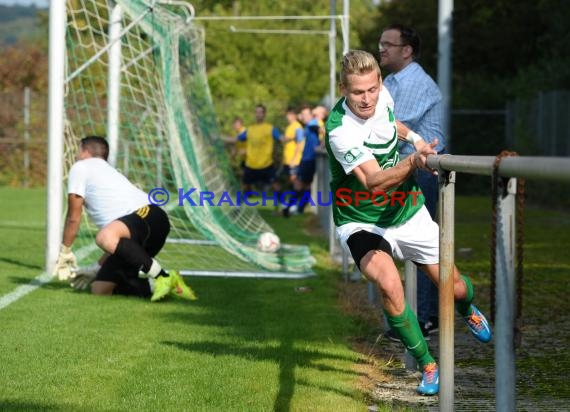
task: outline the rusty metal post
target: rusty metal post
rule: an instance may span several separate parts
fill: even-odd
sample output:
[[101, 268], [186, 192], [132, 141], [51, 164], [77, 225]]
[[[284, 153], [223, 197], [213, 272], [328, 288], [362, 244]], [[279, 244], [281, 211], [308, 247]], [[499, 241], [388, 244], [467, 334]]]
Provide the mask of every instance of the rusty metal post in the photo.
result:
[[[417, 284], [416, 280], [417, 276], [417, 268], [411, 261], [407, 260], [405, 262], [405, 298], [412, 311], [417, 315]], [[417, 363], [415, 359], [406, 349], [405, 356], [405, 365], [406, 369], [411, 370], [417, 370]]]
[[440, 380], [439, 399], [440, 411], [454, 411], [454, 282], [453, 278], [454, 256], [454, 217], [455, 195], [455, 171], [448, 172], [439, 169], [439, 214], [440, 236], [439, 311], [439, 328], [440, 350], [439, 358]]
[[496, 284], [495, 303], [496, 310], [495, 323], [495, 334], [496, 406], [499, 411], [516, 411], [516, 379], [514, 330], [516, 306], [516, 286], [515, 265], [517, 261], [516, 256], [516, 221], [515, 217], [517, 185], [517, 178], [507, 179], [497, 176], [496, 211], [497, 209], [496, 249], [495, 254], [496, 258], [495, 273]]

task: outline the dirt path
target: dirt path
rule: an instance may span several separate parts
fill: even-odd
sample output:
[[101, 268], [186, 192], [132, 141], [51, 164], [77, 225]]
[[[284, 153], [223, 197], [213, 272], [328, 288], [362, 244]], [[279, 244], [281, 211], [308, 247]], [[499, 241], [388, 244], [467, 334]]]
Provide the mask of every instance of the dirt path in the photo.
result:
[[[545, 312], [525, 319], [522, 328], [522, 345], [517, 351], [517, 390], [516, 411], [570, 411], [570, 385], [566, 384], [569, 374], [568, 342], [570, 338], [570, 323], [566, 317], [558, 319], [552, 317], [551, 313]], [[417, 395], [415, 391], [421, 377], [419, 373], [404, 369], [403, 346], [381, 336], [382, 328], [374, 328], [363, 335], [353, 338], [354, 349], [363, 354], [363, 362], [357, 366], [360, 377], [360, 385], [369, 395], [369, 404], [382, 403], [391, 404], [395, 410], [439, 410], [438, 397], [426, 397]], [[495, 411], [495, 362], [494, 340], [489, 344], [481, 344], [472, 337], [462, 320], [456, 318], [455, 333], [455, 411]], [[368, 302], [366, 282], [343, 282], [340, 288], [340, 302], [350, 315], [369, 325], [383, 325], [381, 310]], [[433, 355], [439, 357], [439, 336], [434, 334], [428, 344]], [[540, 367], [534, 368], [528, 363], [539, 362]], [[556, 363], [549, 368], [545, 363]], [[376, 411], [375, 407], [371, 406], [369, 411]]]

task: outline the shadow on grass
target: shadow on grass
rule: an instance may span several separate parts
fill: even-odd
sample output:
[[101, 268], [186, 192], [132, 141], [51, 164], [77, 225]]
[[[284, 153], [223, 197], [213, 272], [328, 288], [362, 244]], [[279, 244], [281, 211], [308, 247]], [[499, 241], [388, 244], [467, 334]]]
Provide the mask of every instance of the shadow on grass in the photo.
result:
[[45, 289], [52, 290], [70, 289], [70, 285], [66, 282], [52, 281], [47, 282], [34, 278], [31, 279], [26, 277], [19, 277], [13, 276], [9, 278], [11, 282], [18, 285], [25, 285], [40, 286]]
[[[211, 355], [224, 355], [237, 356], [246, 359], [253, 359], [257, 361], [270, 361], [279, 365], [279, 388], [272, 411], [286, 411], [290, 410], [290, 405], [296, 383], [302, 383], [307, 386], [317, 387], [306, 380], [302, 382], [295, 378], [295, 367], [310, 367], [321, 371], [343, 373], [356, 376], [355, 372], [316, 363], [324, 359], [340, 359], [350, 361], [354, 359], [328, 354], [323, 352], [299, 349], [295, 349], [293, 339], [283, 339], [278, 347], [272, 348], [261, 348], [257, 346], [233, 345], [222, 344], [217, 342], [207, 342], [187, 343], [166, 341], [162, 344], [173, 346], [179, 349]], [[332, 387], [317, 386], [319, 390], [330, 391], [346, 397], [355, 397], [352, 393]]]
[[[335, 295], [334, 284], [321, 269], [315, 268], [318, 273], [316, 278], [297, 280], [201, 279], [190, 282], [201, 298], [195, 303], [197, 311], [175, 311], [165, 315], [168, 322], [219, 328], [224, 330], [221, 339], [216, 341], [208, 340], [199, 342], [165, 341], [161, 343], [183, 350], [213, 355], [228, 355], [261, 362], [269, 361], [279, 366], [278, 389], [272, 411], [289, 411], [296, 386], [302, 382], [295, 375], [295, 370], [311, 368], [320, 372], [358, 376], [357, 372], [348, 367], [336, 366], [340, 363], [352, 364], [357, 357], [336, 352], [334, 348], [330, 351], [325, 348], [340, 336], [347, 336], [348, 321], [335, 309]], [[349, 398], [358, 399], [358, 393], [333, 386], [317, 386], [304, 378], [302, 384]], [[298, 293], [294, 290], [301, 282], [312, 289], [311, 293]], [[237, 338], [240, 344], [224, 342], [226, 337], [233, 342]]]
[[53, 411], [62, 411], [67, 409], [55, 405], [51, 405], [43, 403], [22, 402], [15, 400], [0, 400], [0, 411], [11, 412], [21, 411], [23, 412], [44, 411], [48, 412]]
[[43, 267], [39, 265], [35, 265], [31, 264], [25, 262], [4, 257], [0, 257], [0, 262], [2, 262], [17, 266], [23, 267], [29, 269], [39, 270], [39, 271], [43, 270]]
[[25, 224], [20, 225], [0, 224], [0, 229], [18, 231], [16, 232], [29, 231], [37, 231], [43, 233], [45, 230], [45, 225], [43, 224], [34, 225], [30, 226], [26, 226]]

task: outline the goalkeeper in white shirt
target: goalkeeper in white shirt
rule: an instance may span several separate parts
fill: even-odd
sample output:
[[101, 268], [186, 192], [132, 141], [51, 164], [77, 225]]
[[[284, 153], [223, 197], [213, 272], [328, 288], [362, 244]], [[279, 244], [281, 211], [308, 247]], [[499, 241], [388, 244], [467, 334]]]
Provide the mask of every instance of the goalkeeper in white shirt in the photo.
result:
[[[152, 302], [160, 300], [169, 294], [190, 300], [196, 300], [194, 292], [187, 286], [181, 276], [175, 271], [165, 272], [154, 258], [163, 247], [170, 229], [169, 217], [160, 207], [149, 204], [148, 195], [134, 185], [107, 162], [109, 147], [105, 139], [98, 136], [89, 136], [82, 139], [77, 162], [70, 168], [68, 183], [68, 208], [60, 253], [54, 271], [60, 280], [68, 280], [75, 289], [84, 289], [91, 285], [91, 292], [98, 295], [108, 295], [117, 294], [150, 297]], [[99, 229], [95, 239], [96, 243], [105, 253], [96, 265], [87, 269], [77, 269], [77, 262], [71, 248], [79, 229], [84, 205], [88, 214]], [[139, 277], [139, 272], [144, 272], [148, 277]]]

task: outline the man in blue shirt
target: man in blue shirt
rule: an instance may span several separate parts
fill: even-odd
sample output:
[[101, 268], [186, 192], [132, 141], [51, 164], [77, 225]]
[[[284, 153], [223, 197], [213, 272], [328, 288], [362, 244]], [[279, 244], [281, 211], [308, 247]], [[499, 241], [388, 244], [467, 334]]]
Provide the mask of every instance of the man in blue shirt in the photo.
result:
[[[384, 85], [393, 97], [395, 117], [424, 138], [428, 144], [436, 139], [440, 140], [435, 149], [439, 154], [445, 153], [445, 137], [443, 133], [443, 105], [441, 92], [436, 84], [417, 62], [420, 56], [421, 48], [421, 38], [415, 29], [398, 24], [392, 24], [384, 29], [379, 40], [380, 66], [391, 73], [384, 78]], [[418, 319], [425, 337], [438, 330], [438, 289], [422, 271], [418, 270], [417, 278], [418, 308]], [[418, 169], [415, 173], [415, 177], [425, 197], [425, 204], [433, 220], [436, 220], [436, 215], [438, 195], [438, 184], [437, 177], [423, 170]], [[402, 158], [406, 157], [415, 152], [413, 145], [400, 141], [399, 151]]]

